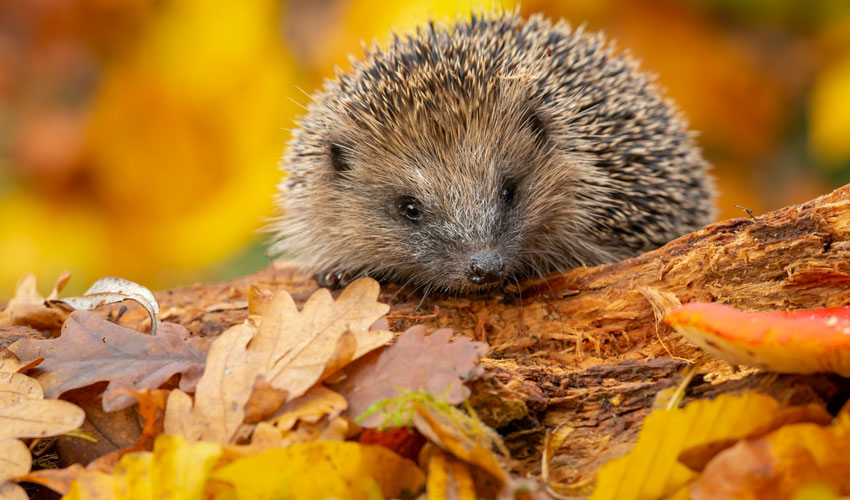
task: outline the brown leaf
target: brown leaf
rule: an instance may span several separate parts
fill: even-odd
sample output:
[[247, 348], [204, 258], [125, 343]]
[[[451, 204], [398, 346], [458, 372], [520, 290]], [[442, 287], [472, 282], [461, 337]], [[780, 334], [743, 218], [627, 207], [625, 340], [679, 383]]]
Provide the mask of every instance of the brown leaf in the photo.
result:
[[334, 374], [349, 364], [353, 359], [356, 353], [358, 347], [355, 335], [349, 331], [346, 331], [339, 337], [331, 357], [328, 361], [322, 374], [319, 380], [324, 380], [329, 376]]
[[[392, 337], [389, 332], [370, 330], [370, 326], [388, 311], [389, 306], [377, 302], [380, 287], [374, 279], [364, 278], [354, 282], [345, 289], [335, 301], [328, 290], [320, 289], [311, 296], [299, 313], [291, 296], [285, 292], [278, 293], [263, 309], [262, 320], [257, 334], [249, 348], [252, 361], [258, 368], [258, 374], [263, 374], [276, 388], [288, 391], [290, 399], [302, 395], [325, 375], [329, 364], [340, 365], [347, 355], [339, 350], [341, 338], [347, 331], [354, 335], [357, 347], [351, 359], [356, 359], [371, 350], [390, 341]], [[344, 340], [343, 348], [349, 344]]]
[[[6, 307], [0, 314], [0, 327], [9, 326], [30, 326], [36, 329], [45, 330], [51, 330], [60, 328], [67, 315], [61, 308], [51, 307], [45, 303], [45, 299], [38, 291], [35, 275], [27, 274], [17, 284], [14, 297], [10, 300]], [[67, 281], [69, 275], [62, 274], [51, 296], [58, 293]]]
[[[442, 329], [426, 336], [426, 328], [420, 324], [410, 328], [399, 336], [396, 342], [378, 354], [374, 354], [351, 365], [348, 378], [333, 388], [342, 394], [349, 402], [348, 416], [357, 417], [379, 400], [396, 396], [404, 389], [415, 391], [424, 390], [439, 398], [444, 398], [451, 404], [459, 404], [469, 395], [469, 390], [463, 383], [463, 379], [475, 370], [478, 359], [486, 353], [488, 347], [486, 343], [472, 341], [465, 337], [450, 342], [452, 332], [448, 329]], [[383, 416], [376, 413], [359, 424], [365, 427], [378, 427], [382, 422]]]
[[244, 419], [246, 404], [250, 396], [256, 376], [255, 367], [249, 364], [245, 348], [255, 334], [255, 330], [248, 322], [231, 327], [213, 341], [208, 354], [205, 371], [197, 385], [194, 401], [181, 390], [172, 390], [167, 400], [164, 426], [166, 433], [183, 435], [189, 441], [203, 440], [224, 443], [230, 442]]
[[74, 463], [88, 464], [102, 456], [133, 446], [139, 440], [143, 423], [138, 411], [139, 406], [133, 406], [120, 411], [108, 412], [103, 410], [102, 395], [107, 383], [101, 382], [87, 387], [72, 390], [63, 395], [63, 399], [73, 403], [85, 411], [85, 421], [80, 430], [90, 434], [97, 442], [84, 441], [77, 438], [61, 436], [56, 441], [56, 449], [59, 455], [60, 466], [67, 466]]
[[94, 312], [76, 311], [67, 318], [60, 338], [47, 340], [22, 339], [8, 347], [23, 361], [44, 357], [37, 376], [48, 397], [57, 397], [68, 390], [87, 386], [100, 381], [110, 381], [102, 400], [105, 411], [116, 411], [132, 405], [134, 401], [130, 395], [116, 392], [123, 389], [156, 389], [176, 373], [184, 373], [180, 388], [187, 390], [203, 370], [207, 346], [204, 340], [190, 335], [182, 326], [171, 323], [163, 323], [157, 335], [148, 335], [111, 323]]
[[141, 434], [134, 445], [130, 447], [118, 449], [98, 457], [86, 466], [86, 470], [95, 471], [111, 472], [118, 464], [121, 458], [128, 453], [139, 451], [151, 451], [156, 437], [164, 433], [164, 418], [166, 399], [169, 391], [160, 389], [152, 391], [146, 389], [138, 391], [124, 391], [133, 397], [139, 402], [138, 411], [144, 420], [144, 424]]

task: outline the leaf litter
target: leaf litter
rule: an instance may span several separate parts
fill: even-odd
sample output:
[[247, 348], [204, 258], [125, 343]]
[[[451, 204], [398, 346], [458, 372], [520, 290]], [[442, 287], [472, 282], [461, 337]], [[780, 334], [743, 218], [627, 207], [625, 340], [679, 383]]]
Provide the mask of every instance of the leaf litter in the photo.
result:
[[[412, 327], [393, 341], [384, 318], [388, 308], [377, 301], [379, 286], [371, 279], [355, 281], [335, 299], [325, 290], [314, 293], [300, 310], [287, 292], [268, 293], [252, 285], [246, 302], [250, 316], [210, 342], [193, 337], [176, 324], [162, 323], [153, 336], [116, 325], [94, 313], [76, 310], [67, 316], [61, 335], [54, 340], [21, 340], [0, 357], [0, 417], [18, 418], [12, 432], [0, 437], [0, 449], [15, 465], [0, 478], [41, 482], [73, 499], [112, 498], [117, 490], [144, 499], [167, 485], [182, 498], [297, 498], [315, 484], [327, 484], [315, 494], [367, 498], [413, 495], [426, 491], [430, 498], [532, 498], [528, 485], [508, 474], [511, 462], [499, 435], [481, 422], [469, 406], [457, 408], [470, 394], [465, 382], [478, 375], [477, 360], [487, 352], [487, 345], [464, 338], [452, 341], [450, 329], [427, 333], [424, 327]], [[819, 481], [837, 494], [848, 494], [846, 480], [838, 472], [850, 466], [837, 450], [847, 449], [848, 419], [846, 410], [833, 420], [820, 406], [787, 407], [764, 395], [746, 394], [693, 402], [681, 409], [658, 410], [647, 417], [632, 452], [607, 464], [598, 475], [592, 498], [655, 498], [681, 494], [699, 498], [756, 498], [767, 489], [759, 471], [802, 480], [771, 483], [774, 498], [789, 498], [809, 481]], [[74, 404], [49, 398], [102, 381], [108, 381], [102, 397], [103, 409], [127, 408], [136, 398], [145, 424], [134, 445], [102, 456], [88, 465], [29, 472], [29, 450], [20, 439], [48, 436], [78, 427], [85, 415]], [[36, 292], [34, 278], [26, 278], [1, 316], [7, 324], [36, 325], [55, 310], [62, 280], [47, 300]], [[106, 303], [113, 291], [125, 299], [134, 293], [113, 282], [117, 289], [91, 288], [88, 299], [65, 301], [83, 309]], [[45, 420], [28, 427], [15, 411], [23, 408]], [[0, 483], [4, 498], [24, 494], [14, 483]], [[139, 298], [154, 308], [154, 297], [139, 292]], [[352, 421], [360, 416], [366, 431]]]

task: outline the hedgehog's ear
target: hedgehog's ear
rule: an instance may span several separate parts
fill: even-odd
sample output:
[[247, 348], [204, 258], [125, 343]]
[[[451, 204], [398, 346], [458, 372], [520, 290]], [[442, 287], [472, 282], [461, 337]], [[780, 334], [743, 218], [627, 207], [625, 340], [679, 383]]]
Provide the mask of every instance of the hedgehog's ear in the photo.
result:
[[338, 174], [342, 174], [349, 171], [352, 167], [349, 155], [349, 148], [348, 148], [337, 143], [329, 143], [329, 152], [331, 164], [334, 170]]

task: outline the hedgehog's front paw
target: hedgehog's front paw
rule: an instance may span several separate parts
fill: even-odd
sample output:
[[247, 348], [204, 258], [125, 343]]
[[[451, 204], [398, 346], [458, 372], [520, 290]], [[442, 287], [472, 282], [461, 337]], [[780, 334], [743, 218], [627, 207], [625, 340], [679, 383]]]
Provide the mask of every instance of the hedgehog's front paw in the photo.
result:
[[331, 272], [325, 272], [314, 275], [313, 278], [317, 283], [319, 287], [326, 288], [333, 290], [342, 289], [352, 282], [357, 276], [353, 274], [345, 271], [333, 271]]

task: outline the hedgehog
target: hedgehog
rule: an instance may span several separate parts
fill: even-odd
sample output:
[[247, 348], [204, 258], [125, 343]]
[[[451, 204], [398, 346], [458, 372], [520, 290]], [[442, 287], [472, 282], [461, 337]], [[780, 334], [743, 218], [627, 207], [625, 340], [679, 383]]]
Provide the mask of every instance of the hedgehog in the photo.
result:
[[432, 20], [405, 37], [394, 35], [386, 45], [366, 48], [366, 57], [325, 82], [299, 120], [282, 159], [283, 176], [275, 203], [281, 213], [269, 226], [274, 235], [271, 254], [294, 256], [320, 276], [320, 284], [340, 285], [363, 275], [424, 289], [466, 293], [574, 267], [611, 263], [657, 248], [712, 221], [715, 213], [713, 179], [683, 116], [655, 81], [627, 52], [618, 53], [604, 36], [536, 15], [525, 20], [514, 12], [469, 15], [446, 25]]

